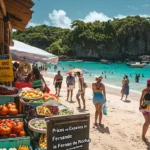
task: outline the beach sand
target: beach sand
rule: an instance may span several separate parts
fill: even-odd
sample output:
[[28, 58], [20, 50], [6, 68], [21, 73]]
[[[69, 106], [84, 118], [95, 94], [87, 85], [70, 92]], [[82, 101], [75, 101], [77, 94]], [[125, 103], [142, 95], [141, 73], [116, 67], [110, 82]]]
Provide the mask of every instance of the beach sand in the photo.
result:
[[[92, 91], [90, 85], [86, 90], [86, 95], [85, 93], [87, 111], [80, 111], [77, 109], [78, 105], [77, 101], [75, 97], [78, 89], [78, 86], [76, 82], [76, 87], [74, 91], [73, 99], [74, 103], [67, 102], [66, 100], [67, 90], [64, 78], [60, 95], [60, 98], [62, 102], [71, 108], [73, 108], [75, 112], [75, 114], [86, 113], [90, 113], [90, 134], [91, 142], [89, 148], [91, 150], [145, 150], [150, 149], [150, 144], [148, 143], [149, 145], [147, 145], [142, 141], [141, 136], [142, 126], [144, 122], [144, 119], [142, 115], [138, 110], [139, 106], [139, 102], [140, 96], [141, 95], [133, 93], [129, 95], [129, 100], [125, 102], [120, 100], [120, 90], [113, 90], [107, 87], [106, 86], [107, 95], [107, 99], [108, 115], [103, 117], [102, 123], [104, 124], [104, 128], [100, 127], [96, 128], [93, 128], [94, 118], [95, 108], [92, 101]], [[52, 93], [55, 93], [55, 91], [53, 83], [53, 75], [52, 75], [48, 77], [44, 76], [45, 79]], [[147, 133], [147, 137], [150, 141], [150, 135], [149, 137]]]

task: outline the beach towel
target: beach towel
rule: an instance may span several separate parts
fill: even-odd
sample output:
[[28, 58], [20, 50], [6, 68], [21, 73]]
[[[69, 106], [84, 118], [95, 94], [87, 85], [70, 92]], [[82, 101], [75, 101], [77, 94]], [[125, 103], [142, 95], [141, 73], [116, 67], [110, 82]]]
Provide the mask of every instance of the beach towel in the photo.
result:
[[122, 91], [120, 91], [124, 94], [129, 95], [129, 85], [125, 85], [122, 87]]

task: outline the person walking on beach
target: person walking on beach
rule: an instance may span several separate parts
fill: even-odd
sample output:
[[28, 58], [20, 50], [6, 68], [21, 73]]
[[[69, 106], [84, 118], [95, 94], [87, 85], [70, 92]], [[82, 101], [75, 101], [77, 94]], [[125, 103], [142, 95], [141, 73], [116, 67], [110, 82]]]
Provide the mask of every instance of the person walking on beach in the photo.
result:
[[142, 139], [145, 141], [147, 141], [146, 137], [145, 137], [150, 124], [150, 77], [147, 81], [147, 87], [143, 89], [142, 94], [140, 99], [139, 110], [142, 112], [145, 119], [145, 123], [143, 124], [142, 135]]
[[70, 101], [73, 102], [72, 99], [73, 94], [73, 90], [75, 87], [75, 77], [73, 77], [71, 72], [69, 72], [69, 76], [66, 78], [67, 90], [67, 102], [69, 98], [69, 95], [71, 92], [71, 96]]
[[121, 100], [123, 99], [124, 95], [126, 95], [125, 102], [127, 100], [129, 93], [129, 80], [127, 75], [126, 74], [122, 83], [122, 90], [121, 91], [122, 95]]
[[78, 79], [78, 83], [79, 89], [76, 96], [78, 103], [79, 107], [77, 108], [81, 109], [80, 97], [79, 99], [80, 95], [83, 103], [83, 109], [85, 110], [86, 107], [85, 102], [85, 97], [84, 99], [85, 95], [85, 91], [84, 82], [84, 78], [82, 77], [80, 72], [77, 72]]
[[59, 70], [57, 74], [54, 78], [53, 84], [55, 85], [56, 94], [55, 95], [59, 96], [60, 95], [60, 91], [63, 79], [62, 75], [61, 74]]
[[[105, 87], [103, 83], [101, 83], [103, 77], [102, 76], [98, 76], [97, 78], [96, 76], [96, 83], [94, 83], [92, 84], [93, 96], [93, 102], [95, 106], [95, 121], [94, 126], [99, 126], [97, 125], [102, 126], [103, 126], [102, 123], [102, 112], [103, 104], [105, 104], [106, 100], [106, 96]], [[98, 116], [99, 118], [99, 125], [97, 122]]]

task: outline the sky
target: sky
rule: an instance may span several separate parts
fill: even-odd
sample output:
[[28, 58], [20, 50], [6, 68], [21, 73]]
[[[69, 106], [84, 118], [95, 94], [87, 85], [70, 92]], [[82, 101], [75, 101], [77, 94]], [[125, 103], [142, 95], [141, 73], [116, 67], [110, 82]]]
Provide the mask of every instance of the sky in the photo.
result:
[[143, 17], [150, 17], [150, 0], [32, 0], [35, 4], [33, 8], [32, 9], [34, 12], [32, 18], [29, 23], [27, 27], [39, 25], [44, 24], [51, 26], [53, 26], [65, 28], [70, 28], [71, 22], [79, 19], [84, 21], [85, 22], [93, 22], [96, 20], [102, 21], [106, 21], [111, 19], [114, 18], [118, 18], [120, 19], [130, 15], [130, 16], [139, 15]]

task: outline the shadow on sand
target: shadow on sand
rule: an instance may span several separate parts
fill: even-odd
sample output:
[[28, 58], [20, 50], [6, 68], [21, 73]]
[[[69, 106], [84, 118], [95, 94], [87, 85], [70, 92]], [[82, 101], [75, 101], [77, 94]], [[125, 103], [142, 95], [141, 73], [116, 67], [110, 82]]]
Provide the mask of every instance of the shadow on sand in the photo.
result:
[[76, 109], [80, 112], [85, 112], [89, 110], [84, 109], [80, 109], [78, 108]]
[[132, 103], [131, 102], [130, 100], [126, 100], [122, 102], [128, 103]]
[[148, 140], [144, 140], [146, 141], [142, 141], [147, 145], [147, 150], [150, 150], [150, 142]]
[[76, 103], [76, 101], [68, 101], [66, 102], [72, 103]]
[[99, 126], [96, 128], [99, 132], [104, 133], [110, 134], [110, 132], [109, 128], [104, 126], [104, 127]]

